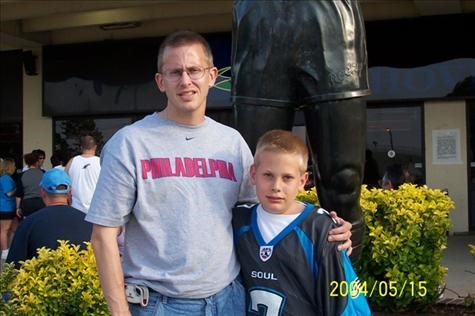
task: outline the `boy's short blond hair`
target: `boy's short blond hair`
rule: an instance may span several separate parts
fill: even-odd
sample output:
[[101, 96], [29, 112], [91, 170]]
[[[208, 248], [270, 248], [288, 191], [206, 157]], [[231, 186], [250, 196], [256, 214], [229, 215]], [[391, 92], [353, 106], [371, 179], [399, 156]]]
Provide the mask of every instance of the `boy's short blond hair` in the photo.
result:
[[269, 152], [280, 153], [295, 154], [301, 158], [299, 163], [302, 174], [307, 171], [308, 155], [308, 150], [306, 145], [304, 141], [299, 137], [291, 132], [283, 130], [272, 130], [267, 132], [259, 138], [256, 148], [256, 151], [254, 157], [254, 162], [257, 167], [259, 160], [259, 154], [265, 151]]

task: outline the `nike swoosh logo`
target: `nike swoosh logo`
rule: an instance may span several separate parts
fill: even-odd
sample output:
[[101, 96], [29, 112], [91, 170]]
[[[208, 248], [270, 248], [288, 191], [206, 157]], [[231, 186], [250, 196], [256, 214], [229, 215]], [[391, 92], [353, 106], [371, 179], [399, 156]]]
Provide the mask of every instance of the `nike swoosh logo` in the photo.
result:
[[196, 137], [185, 137], [185, 141], [186, 139], [187, 141], [195, 138]]

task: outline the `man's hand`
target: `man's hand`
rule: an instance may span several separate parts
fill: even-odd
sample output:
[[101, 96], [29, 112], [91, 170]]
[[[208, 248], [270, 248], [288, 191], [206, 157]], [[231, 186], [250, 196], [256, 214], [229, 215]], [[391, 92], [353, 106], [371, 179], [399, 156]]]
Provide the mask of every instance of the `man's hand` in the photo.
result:
[[353, 248], [351, 247], [352, 243], [351, 238], [352, 233], [351, 232], [352, 224], [338, 217], [336, 212], [333, 211], [329, 214], [336, 220], [339, 227], [333, 229], [329, 231], [328, 241], [343, 241], [345, 242], [337, 246], [339, 251], [347, 249], [347, 255], [350, 256]]
[[104, 296], [107, 302], [111, 316], [115, 316], [130, 315], [129, 306], [126, 297], [124, 287], [124, 276], [121, 264], [117, 240], [117, 236], [121, 227], [110, 227], [94, 224], [91, 237], [91, 241], [96, 261], [98, 271]]

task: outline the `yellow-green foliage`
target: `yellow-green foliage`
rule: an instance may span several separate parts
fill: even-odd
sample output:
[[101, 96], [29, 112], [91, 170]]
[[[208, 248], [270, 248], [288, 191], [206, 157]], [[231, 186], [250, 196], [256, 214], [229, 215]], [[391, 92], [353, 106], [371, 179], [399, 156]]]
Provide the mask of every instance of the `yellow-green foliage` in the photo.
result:
[[2, 270], [0, 274], [0, 316], [15, 315], [14, 309], [11, 305], [6, 303], [4, 299], [10, 295], [9, 291], [14, 280], [18, 272], [14, 267], [14, 263], [5, 263]]
[[102, 292], [91, 245], [87, 242], [87, 248], [81, 250], [78, 245], [71, 245], [64, 241], [60, 241], [60, 246], [55, 250], [43, 248], [39, 249], [37, 257], [24, 262], [10, 285], [11, 297], [8, 303], [10, 309], [15, 311], [19, 315], [108, 315], [108, 309]]
[[[373, 309], [399, 311], [423, 307], [435, 301], [439, 295], [439, 287], [443, 282], [447, 269], [441, 266], [442, 255], [447, 243], [447, 232], [450, 226], [448, 215], [449, 211], [454, 207], [452, 200], [442, 191], [435, 189], [430, 189], [426, 186], [417, 187], [411, 184], [404, 184], [397, 190], [367, 189], [362, 187], [360, 202], [366, 226], [363, 251], [357, 268], [360, 279], [366, 282], [366, 295]], [[301, 194], [299, 198], [304, 201], [319, 204], [315, 189]]]
[[474, 260], [475, 258], [475, 245], [470, 244], [468, 245], [470, 253], [474, 256]]

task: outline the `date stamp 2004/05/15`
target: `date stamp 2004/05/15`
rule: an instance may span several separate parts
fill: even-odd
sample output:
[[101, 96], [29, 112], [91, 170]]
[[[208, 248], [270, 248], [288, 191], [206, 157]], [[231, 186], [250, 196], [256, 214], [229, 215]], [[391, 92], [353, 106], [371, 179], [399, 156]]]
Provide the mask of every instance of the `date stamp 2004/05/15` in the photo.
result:
[[343, 281], [332, 281], [330, 284], [330, 296], [336, 297], [337, 296], [348, 296], [355, 297], [361, 294], [368, 297], [372, 297], [377, 295], [381, 297], [391, 296], [392, 297], [399, 297], [403, 296], [405, 292], [410, 294], [412, 296], [423, 297], [427, 295], [426, 281], [406, 281], [402, 284], [396, 281], [376, 281], [371, 285], [364, 281], [356, 280], [351, 282]]

